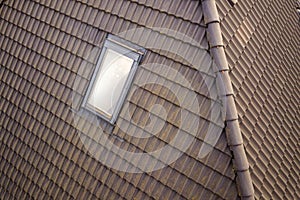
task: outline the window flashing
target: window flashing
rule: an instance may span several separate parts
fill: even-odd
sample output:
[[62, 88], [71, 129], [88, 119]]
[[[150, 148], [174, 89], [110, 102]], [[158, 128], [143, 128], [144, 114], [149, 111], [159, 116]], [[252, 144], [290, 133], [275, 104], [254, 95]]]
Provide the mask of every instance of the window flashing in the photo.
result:
[[146, 53], [146, 49], [143, 48], [139, 46], [128, 41], [113, 35], [108, 35], [107, 40], [108, 41], [114, 42], [114, 43], [132, 50], [133, 51], [138, 53], [142, 55]]
[[[130, 42], [109, 34], [104, 44], [101, 53], [98, 60], [83, 101], [82, 106], [84, 108], [96, 115], [112, 124], [116, 122], [120, 112], [128, 93], [134, 77], [137, 71], [138, 65], [146, 51], [146, 50], [141, 47]], [[117, 91], [117, 98], [114, 97], [114, 90], [110, 90], [109, 91], [111, 93], [104, 95], [109, 99], [110, 97], [110, 106], [108, 110], [111, 110], [111, 113], [103, 109], [96, 105], [99, 101], [98, 97], [95, 102], [95, 96], [101, 96], [99, 89], [103, 91], [107, 91], [109, 89], [105, 88], [107, 82], [110, 89], [111, 89], [113, 86], [113, 83]], [[108, 79], [116, 74], [109, 73], [109, 69], [117, 70], [121, 69], [125, 66], [124, 61], [128, 57], [128, 62], [126, 66], [130, 70], [125, 75], [121, 74], [121, 79], [118, 75], [116, 79]], [[118, 64], [114, 63], [120, 59], [123, 59], [121, 68]], [[110, 57], [114, 54], [118, 56], [113, 60], [108, 59], [110, 53]], [[119, 83], [122, 87], [117, 87]], [[118, 65], [118, 67], [111, 67]], [[95, 91], [97, 87], [99, 90]], [[104, 80], [110, 80], [105, 82]], [[107, 100], [105, 100], [107, 106]]]

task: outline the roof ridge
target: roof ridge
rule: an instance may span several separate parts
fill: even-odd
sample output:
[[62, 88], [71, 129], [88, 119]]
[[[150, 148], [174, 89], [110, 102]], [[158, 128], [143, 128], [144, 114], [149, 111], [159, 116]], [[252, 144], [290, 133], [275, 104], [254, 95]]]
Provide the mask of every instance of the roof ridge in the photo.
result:
[[226, 135], [227, 141], [233, 156], [234, 171], [235, 171], [239, 196], [243, 199], [254, 199], [254, 189], [251, 178], [249, 168], [249, 163], [245, 151], [241, 132], [238, 121], [238, 116], [236, 106], [234, 99], [231, 79], [228, 72], [229, 72], [228, 64], [224, 49], [224, 47], [220, 25], [220, 21], [218, 12], [215, 0], [202, 0], [202, 8], [204, 16], [204, 20], [206, 27], [207, 25], [206, 31], [209, 44], [209, 48], [213, 59], [216, 65], [216, 69], [213, 71], [220, 76], [222, 79], [221, 85], [224, 81], [225, 92], [222, 97], [226, 105], [226, 114], [225, 118], [226, 130]]

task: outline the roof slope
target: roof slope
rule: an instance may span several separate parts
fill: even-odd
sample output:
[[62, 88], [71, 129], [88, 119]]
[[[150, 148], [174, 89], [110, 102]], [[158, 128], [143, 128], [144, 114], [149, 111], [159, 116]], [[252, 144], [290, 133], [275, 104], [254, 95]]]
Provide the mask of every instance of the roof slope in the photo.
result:
[[[135, 89], [135, 97], [126, 101], [133, 115], [134, 124], [123, 115], [117, 121], [126, 130], [114, 127], [102, 120], [99, 128], [86, 119], [81, 117], [75, 124], [73, 110], [79, 109], [80, 101], [74, 103], [74, 97], [82, 99], [87, 87], [103, 42], [108, 33], [118, 34], [131, 28], [142, 28], [144, 34], [123, 35], [124, 38], [145, 47], [151, 40], [145, 37], [150, 33], [165, 39], [160, 42], [171, 50], [173, 42], [182, 42], [181, 46], [191, 58], [197, 58], [197, 52], [208, 50], [206, 31], [199, 1], [152, 1], [117, 0], [103, 1], [63, 1], [27, 0], [25, 1], [8, 1], [1, 9], [0, 30], [1, 93], [0, 112], [1, 135], [0, 152], [1, 157], [0, 198], [27, 198], [97, 199], [154, 199], [164, 198], [177, 199], [234, 199], [238, 197], [232, 163], [232, 156], [228, 147], [224, 131], [208, 156], [202, 159], [198, 157], [199, 148], [205, 141], [205, 131], [210, 124], [208, 107], [212, 99], [208, 98], [208, 89], [202, 86], [204, 76], [210, 77], [208, 72], [199, 72], [185, 60], [167, 51], [157, 49], [149, 50], [137, 74], [132, 90]], [[175, 97], [160, 87], [148, 87], [138, 88], [136, 84], [137, 80], [163, 80], [183, 92], [192, 90], [176, 83], [176, 78], [183, 74], [197, 90], [197, 99], [201, 105], [200, 113], [192, 113], [201, 119], [196, 139], [189, 149], [177, 161], [162, 169], [152, 172], [135, 174], [116, 171], [101, 163], [88, 152], [78, 134], [88, 132], [97, 135], [102, 127], [106, 133], [111, 133], [110, 140], [129, 151], [138, 152], [152, 151], [156, 147], [165, 145], [179, 128], [178, 104]], [[144, 123], [149, 111], [149, 106], [159, 102], [171, 111], [164, 131], [148, 140], [138, 139], [129, 136], [140, 131], [139, 123]], [[147, 68], [147, 64], [154, 62], [172, 67], [180, 72], [169, 81], [163, 73]], [[166, 28], [181, 32], [196, 41], [196, 44], [188, 40], [183, 42], [176, 36], [171, 36], [163, 28], [155, 31], [153, 27]], [[214, 129], [222, 131], [223, 127], [216, 124]], [[75, 80], [80, 80], [80, 84], [74, 84]], [[92, 137], [87, 139], [97, 143]], [[98, 51], [91, 55], [94, 48]]]
[[247, 156], [249, 160], [256, 198], [271, 199], [300, 199], [300, 178], [299, 174], [300, 168], [299, 135], [300, 131], [299, 104], [300, 95], [299, 86], [299, 68], [300, 64], [299, 43], [300, 34], [299, 19], [293, 1], [281, 0], [270, 1], [240, 0], [232, 8], [226, 1], [218, 0], [217, 2], [221, 17], [221, 23], [226, 53], [231, 71], [230, 75], [233, 83], [241, 130], [244, 138]]

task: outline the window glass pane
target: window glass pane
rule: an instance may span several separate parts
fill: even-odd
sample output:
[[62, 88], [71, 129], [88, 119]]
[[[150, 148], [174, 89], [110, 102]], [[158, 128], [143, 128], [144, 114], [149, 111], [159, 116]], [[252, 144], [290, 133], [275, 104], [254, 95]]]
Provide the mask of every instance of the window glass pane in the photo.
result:
[[114, 112], [115, 109], [122, 92], [128, 76], [132, 66], [135, 61], [131, 59], [108, 48], [105, 52], [99, 71], [93, 86], [89, 97], [87, 103], [99, 112], [105, 115], [110, 118]]

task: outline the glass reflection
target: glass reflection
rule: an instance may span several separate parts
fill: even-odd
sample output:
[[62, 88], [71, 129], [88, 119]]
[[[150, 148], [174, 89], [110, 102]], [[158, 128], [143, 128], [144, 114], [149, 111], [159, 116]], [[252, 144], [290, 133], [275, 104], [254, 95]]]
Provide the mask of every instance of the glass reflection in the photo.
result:
[[114, 112], [115, 109], [124, 87], [128, 76], [134, 61], [131, 59], [110, 49], [107, 49], [103, 58], [98, 74], [96, 78], [89, 97], [87, 103], [99, 112], [105, 115], [110, 118]]

